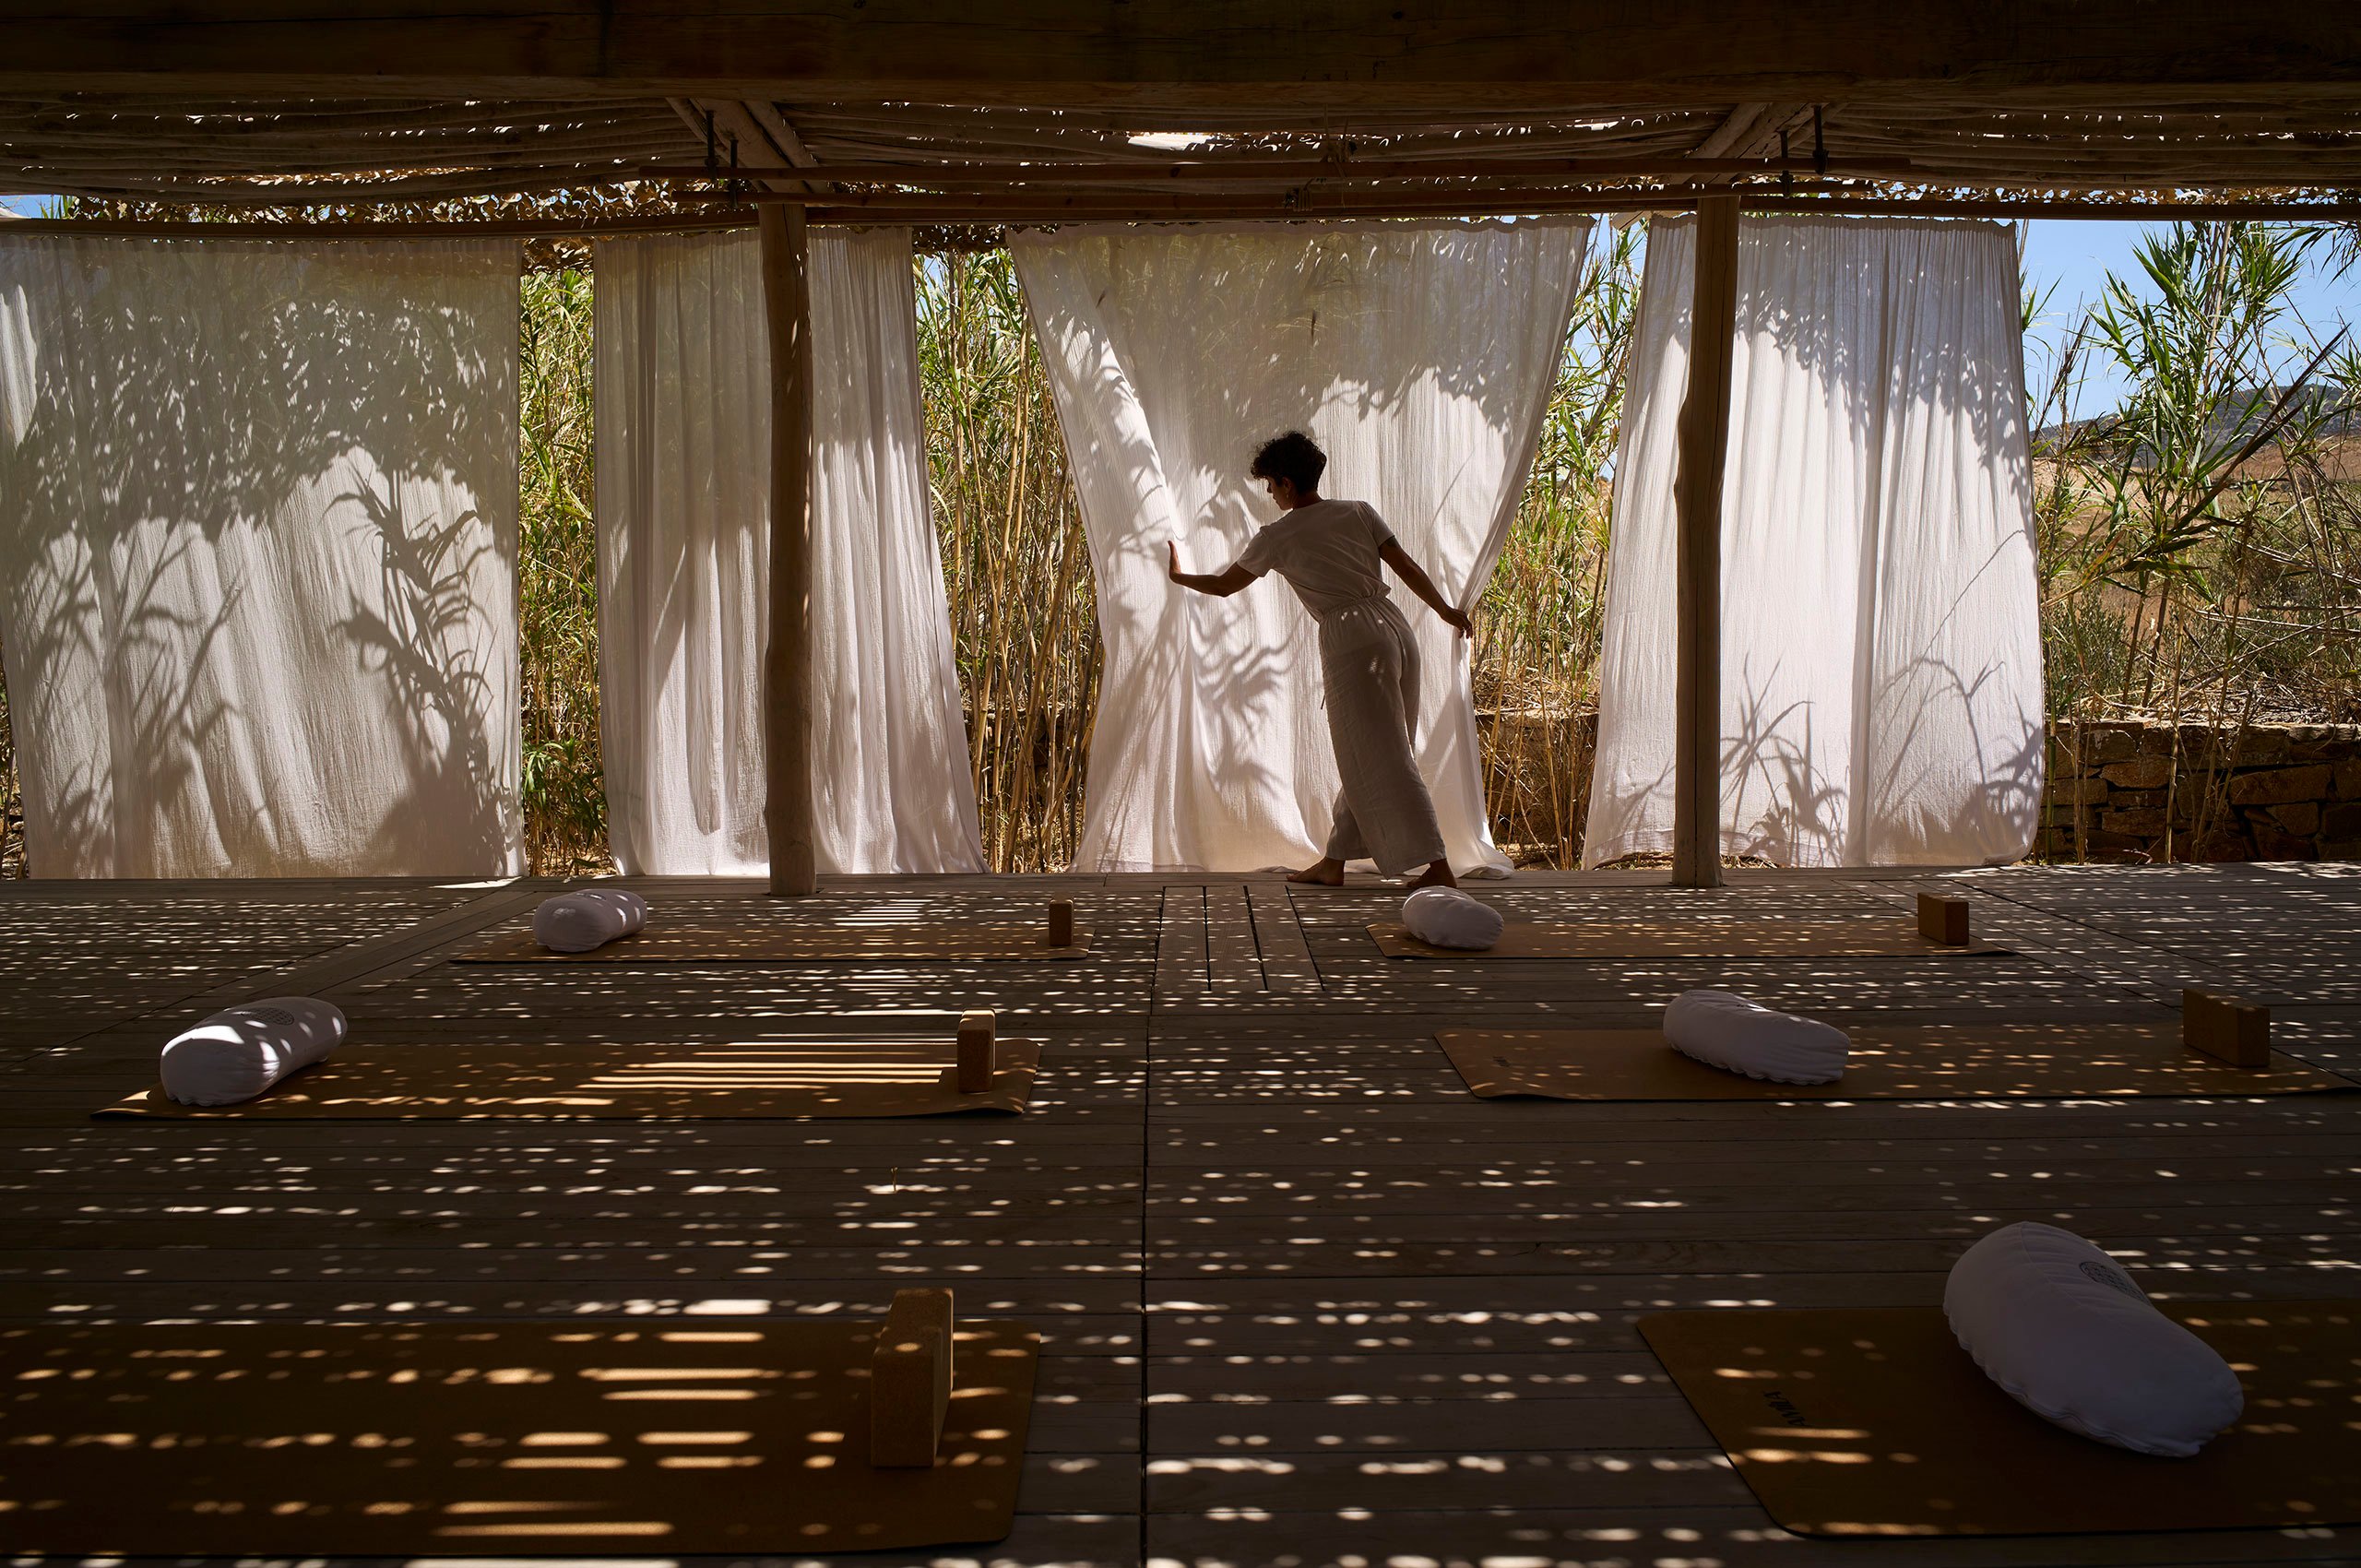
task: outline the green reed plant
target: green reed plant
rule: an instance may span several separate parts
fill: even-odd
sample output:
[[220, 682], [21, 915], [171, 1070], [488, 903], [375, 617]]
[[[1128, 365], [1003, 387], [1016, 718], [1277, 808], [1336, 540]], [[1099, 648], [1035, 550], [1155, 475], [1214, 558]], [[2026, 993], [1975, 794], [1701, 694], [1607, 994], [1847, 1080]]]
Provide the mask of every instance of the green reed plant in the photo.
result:
[[1611, 232], [1586, 260], [1532, 469], [1502, 552], [1480, 602], [1472, 660], [1473, 693], [1481, 715], [1487, 799], [1495, 837], [1526, 864], [1571, 868], [1578, 863], [1595, 734], [1597, 665], [1603, 628], [1612, 463], [1619, 433], [1625, 379], [1636, 320], [1644, 228], [1636, 222]]
[[593, 515], [592, 276], [586, 268], [529, 271], [522, 280], [520, 320], [519, 624], [523, 736], [521, 781], [528, 867], [539, 875], [609, 868], [599, 744], [596, 529]]
[[1069, 862], [1082, 824], [1082, 789], [1101, 665], [1092, 570], [1048, 381], [1007, 252], [956, 252], [918, 260], [919, 339], [931, 499], [941, 546], [987, 860], [998, 871], [1058, 870]]
[[[2236, 853], [2219, 771], [2258, 719], [2361, 719], [2361, 485], [2355, 486], [2354, 414], [2361, 403], [2361, 363], [2341, 326], [2315, 328], [2290, 303], [2314, 238], [2290, 225], [2177, 225], [2139, 244], [2136, 278], [2114, 277], [2070, 339], [2035, 410], [2036, 510], [2050, 714], [2058, 718], [2154, 719], [2204, 735], [2200, 800], [2167, 799], [2166, 853]], [[2130, 388], [2115, 410], [2085, 422], [2064, 417], [2087, 358], [2116, 370]]]

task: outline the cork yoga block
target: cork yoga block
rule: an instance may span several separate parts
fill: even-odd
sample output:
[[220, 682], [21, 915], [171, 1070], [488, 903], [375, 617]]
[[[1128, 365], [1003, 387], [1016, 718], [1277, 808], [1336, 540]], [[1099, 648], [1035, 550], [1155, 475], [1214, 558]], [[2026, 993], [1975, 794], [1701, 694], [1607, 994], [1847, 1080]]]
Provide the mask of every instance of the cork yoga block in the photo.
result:
[[996, 1015], [989, 1009], [969, 1010], [962, 1017], [957, 1029], [957, 1087], [962, 1094], [984, 1094], [992, 1088], [996, 1068]]
[[1952, 946], [1964, 946], [1970, 943], [1970, 907], [1967, 900], [1921, 893], [1917, 899], [1918, 930], [1926, 941]]
[[2219, 995], [2194, 987], [2183, 992], [2183, 1041], [2189, 1048], [2241, 1068], [2259, 1069], [2269, 1066], [2271, 1056], [2269, 1007]]
[[939, 1289], [913, 1289], [897, 1291], [878, 1337], [872, 1358], [871, 1385], [871, 1463], [877, 1467], [924, 1468], [934, 1465], [945, 1420], [952, 1384], [954, 1324], [952, 1292]]

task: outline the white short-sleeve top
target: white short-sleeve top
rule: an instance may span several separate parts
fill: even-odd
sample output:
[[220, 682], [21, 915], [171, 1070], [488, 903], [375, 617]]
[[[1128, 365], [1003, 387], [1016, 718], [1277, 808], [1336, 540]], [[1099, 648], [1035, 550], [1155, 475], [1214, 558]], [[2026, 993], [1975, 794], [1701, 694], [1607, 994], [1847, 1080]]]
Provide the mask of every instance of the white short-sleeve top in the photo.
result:
[[1235, 563], [1258, 577], [1274, 569], [1285, 578], [1314, 618], [1320, 621], [1347, 605], [1387, 595], [1380, 552], [1394, 536], [1371, 506], [1362, 502], [1325, 499], [1295, 508], [1255, 533]]

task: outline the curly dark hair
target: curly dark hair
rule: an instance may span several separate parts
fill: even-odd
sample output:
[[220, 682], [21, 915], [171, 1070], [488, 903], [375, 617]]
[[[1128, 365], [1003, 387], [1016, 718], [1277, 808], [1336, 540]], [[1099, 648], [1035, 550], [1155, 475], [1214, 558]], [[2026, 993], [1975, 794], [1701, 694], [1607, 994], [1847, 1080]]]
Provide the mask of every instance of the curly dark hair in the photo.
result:
[[1254, 479], [1285, 479], [1292, 482], [1299, 493], [1314, 492], [1328, 462], [1325, 455], [1309, 436], [1295, 430], [1264, 443], [1255, 453], [1249, 473]]

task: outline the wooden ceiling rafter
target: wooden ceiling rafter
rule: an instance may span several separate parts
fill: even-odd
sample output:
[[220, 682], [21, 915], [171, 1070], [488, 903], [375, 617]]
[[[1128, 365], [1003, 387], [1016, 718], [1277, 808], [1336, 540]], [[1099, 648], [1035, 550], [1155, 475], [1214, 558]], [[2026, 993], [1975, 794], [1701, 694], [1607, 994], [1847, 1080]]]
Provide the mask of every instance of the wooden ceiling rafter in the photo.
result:
[[[0, 18], [0, 189], [283, 213], [481, 200], [507, 213], [564, 193], [630, 208], [706, 208], [712, 196], [639, 180], [650, 169], [701, 171], [709, 137], [735, 148], [742, 179], [772, 196], [831, 196], [813, 210], [876, 205], [868, 184], [966, 194], [962, 209], [1042, 210], [1034, 188], [1064, 184], [1150, 194], [1160, 182], [1229, 195], [1243, 212], [1264, 185], [1294, 184], [1295, 205], [1418, 206], [1453, 187], [1483, 201], [1599, 186], [1678, 193], [1776, 174], [1799, 187], [1817, 140], [1830, 174], [1952, 193], [2361, 192], [2361, 31], [2329, 7], [2224, 8], [2213, 0], [1991, 0], [1970, 16], [1939, 0], [1833, 0], [1806, 18], [1734, 4], [1692, 6], [1635, 28], [1624, 0], [1457, 0], [1446, 12], [1404, 11], [1396, 0], [1308, 0], [1278, 16], [1262, 0], [1133, 0], [1111, 20], [1098, 0], [1028, 0], [1020, 12], [910, 0], [404, 0], [386, 17], [307, 0], [27, 0]], [[1042, 166], [1024, 178], [978, 169], [979, 163]]]

